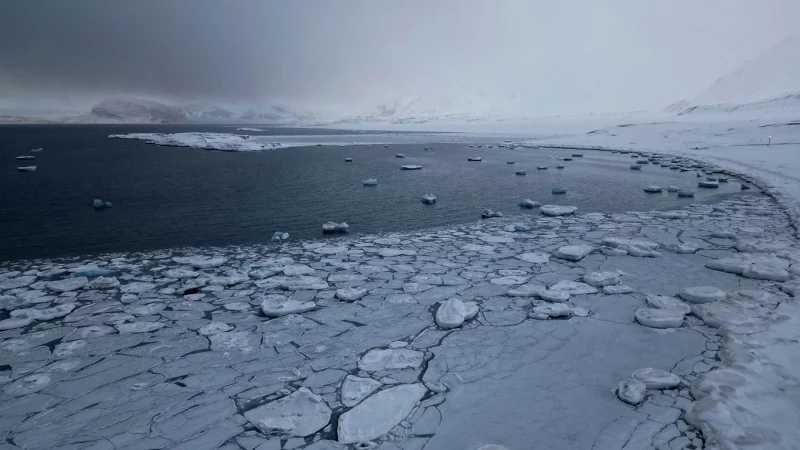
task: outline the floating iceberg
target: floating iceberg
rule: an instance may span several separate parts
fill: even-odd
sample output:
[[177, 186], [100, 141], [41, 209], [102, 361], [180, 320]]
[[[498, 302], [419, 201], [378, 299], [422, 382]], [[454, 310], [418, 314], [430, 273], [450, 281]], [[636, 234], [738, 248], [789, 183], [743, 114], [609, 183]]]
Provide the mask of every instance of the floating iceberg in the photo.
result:
[[437, 199], [437, 197], [432, 194], [426, 194], [422, 196], [422, 202], [426, 204], [431, 204], [436, 203]]
[[561, 216], [573, 214], [578, 208], [574, 206], [547, 205], [542, 205], [540, 210], [543, 215], [555, 217], [556, 216]]
[[343, 222], [338, 224], [330, 221], [323, 224], [322, 227], [323, 232], [329, 233], [336, 232], [346, 232], [350, 226], [345, 222]]
[[570, 157], [565, 157], [561, 159], [564, 161], [571, 161], [574, 159]]
[[549, 168], [546, 166], [537, 166], [537, 170], [546, 170]]
[[526, 171], [522, 170], [515, 171], [516, 175], [520, 175], [522, 176], [526, 175]]
[[720, 183], [725, 183], [729, 181], [729, 178], [727, 177], [718, 177], [718, 180], [716, 180]]
[[671, 185], [670, 184], [667, 188], [667, 191], [670, 192], [678, 192], [680, 189], [678, 187]]
[[717, 181], [708, 181], [710, 180], [702, 181], [702, 180], [698, 182], [698, 186], [704, 188], [718, 188], [719, 186], [719, 182]]
[[507, 164], [511, 165], [515, 164], [515, 161], [507, 161]]
[[363, 181], [364, 186], [376, 186], [378, 183], [377, 179], [371, 178], [369, 178]]
[[467, 161], [478, 162], [482, 161], [482, 158], [480, 157], [468, 157]]
[[35, 158], [35, 156], [31, 155], [21, 155], [23, 156], [18, 156], [14, 159], [21, 160], [34, 160]]
[[399, 153], [394, 156], [397, 158], [401, 158], [399, 159], [405, 158], [405, 154]]
[[572, 157], [582, 157], [585, 156], [581, 153], [574, 153], [573, 152]]
[[537, 202], [533, 201], [529, 199], [523, 199], [519, 204], [520, 207], [532, 209], [533, 208], [541, 206], [541, 204]]
[[651, 185], [644, 188], [644, 191], [648, 193], [659, 193], [663, 191], [663, 189], [659, 186], [653, 185]]
[[401, 170], [420, 170], [424, 167], [417, 165], [403, 165], [405, 166], [401, 166]]
[[33, 172], [37, 170], [37, 166], [19, 166], [21, 167], [17, 167], [17, 171], [22, 172]]
[[31, 149], [30, 152], [42, 152], [43, 150], [43, 148], [38, 148], [34, 149]]
[[287, 240], [289, 237], [289, 233], [282, 232], [280, 231], [276, 231], [273, 235], [271, 239], [272, 242], [279, 242], [283, 240]]
[[110, 202], [105, 202], [99, 199], [94, 199], [92, 205], [94, 209], [103, 209], [112, 207], [112, 203]]
[[633, 164], [635, 165], [631, 165], [630, 168], [632, 170], [641, 170], [641, 166], [639, 165]]
[[495, 212], [490, 209], [484, 209], [484, 210], [481, 217], [484, 219], [492, 218], [496, 218], [503, 217], [503, 214], [499, 212]]
[[677, 195], [679, 196], [677, 197], [689, 198], [694, 197], [694, 192], [690, 191], [679, 191]]
[[351, 158], [345, 158], [345, 162], [351, 162], [354, 160]]
[[556, 166], [558, 170], [559, 169], [562, 169], [566, 166], [562, 165], [560, 165], [560, 164]]
[[566, 194], [566, 190], [564, 188], [558, 187], [554, 187], [552, 190], [552, 194], [560, 195], [561, 194]]

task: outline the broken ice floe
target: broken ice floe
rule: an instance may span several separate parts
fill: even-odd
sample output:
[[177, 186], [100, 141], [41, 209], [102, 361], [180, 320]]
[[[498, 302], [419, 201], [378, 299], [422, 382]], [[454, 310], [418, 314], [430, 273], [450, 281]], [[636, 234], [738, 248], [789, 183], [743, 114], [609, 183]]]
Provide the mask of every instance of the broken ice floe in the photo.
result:
[[322, 228], [323, 232], [328, 233], [341, 232], [345, 232], [349, 229], [349, 225], [345, 222], [337, 223], [328, 221], [330, 222], [323, 223]]
[[432, 204], [437, 202], [437, 198], [435, 195], [431, 194], [426, 194], [422, 196], [422, 202], [426, 204]]
[[377, 179], [373, 178], [370, 178], [363, 180], [363, 185], [366, 186], [377, 186], [378, 182]]
[[495, 212], [490, 209], [484, 209], [481, 217], [484, 219], [492, 218], [496, 218], [503, 217], [503, 214], [499, 212]]
[[457, 298], [451, 298], [441, 303], [436, 311], [435, 320], [437, 325], [443, 329], [448, 329], [460, 327], [465, 321], [473, 318], [478, 314], [479, 310], [478, 305], [473, 302], [464, 302]]
[[547, 205], [542, 205], [540, 208], [540, 212], [544, 215], [553, 217], [569, 215], [573, 214], [578, 208], [574, 206]]
[[541, 204], [532, 200], [528, 199], [523, 199], [519, 204], [520, 207], [532, 209], [533, 208], [541, 206]]
[[94, 209], [103, 209], [112, 207], [112, 203], [110, 202], [105, 202], [99, 199], [94, 199], [92, 205]]

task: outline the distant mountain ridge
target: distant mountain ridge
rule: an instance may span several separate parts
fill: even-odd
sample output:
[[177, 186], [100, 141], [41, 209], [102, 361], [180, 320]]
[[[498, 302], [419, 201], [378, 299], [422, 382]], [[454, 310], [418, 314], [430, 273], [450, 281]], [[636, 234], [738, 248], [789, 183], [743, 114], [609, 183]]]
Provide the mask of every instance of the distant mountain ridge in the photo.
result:
[[746, 61], [723, 77], [719, 79], [702, 93], [690, 100], [685, 100], [674, 103], [665, 110], [669, 113], [688, 114], [704, 112], [741, 112], [747, 110], [754, 110], [760, 112], [778, 112], [788, 110], [800, 110], [800, 33], [784, 40], [753, 59]]

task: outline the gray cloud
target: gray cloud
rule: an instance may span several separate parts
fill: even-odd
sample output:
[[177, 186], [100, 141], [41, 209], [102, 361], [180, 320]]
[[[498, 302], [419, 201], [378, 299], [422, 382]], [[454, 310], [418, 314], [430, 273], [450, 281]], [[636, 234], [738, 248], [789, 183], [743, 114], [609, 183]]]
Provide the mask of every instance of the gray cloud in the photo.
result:
[[257, 103], [275, 101], [361, 110], [392, 99], [421, 96], [438, 107], [468, 102], [472, 108], [504, 108], [534, 114], [548, 114], [659, 108], [675, 100], [693, 96], [730, 69], [797, 31], [795, 20], [800, 14], [800, 2], [793, 0], [674, 0], [667, 2], [632, 0], [537, 0], [501, 1], [479, 0], [329, 1], [323, 0], [261, 1], [169, 0], [119, 1], [97, 0], [26, 0], [0, 2], [0, 102], [35, 105], [89, 103], [106, 96], [129, 95], [185, 102]]

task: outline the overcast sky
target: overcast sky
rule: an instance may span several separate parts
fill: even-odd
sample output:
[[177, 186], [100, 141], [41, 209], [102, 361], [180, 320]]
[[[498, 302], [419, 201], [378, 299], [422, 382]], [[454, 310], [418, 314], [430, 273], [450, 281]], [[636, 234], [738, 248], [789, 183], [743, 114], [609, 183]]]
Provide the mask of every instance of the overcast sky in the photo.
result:
[[420, 96], [434, 104], [442, 99], [491, 107], [523, 108], [528, 114], [561, 114], [662, 108], [676, 100], [693, 97], [731, 69], [800, 30], [800, 0], [466, 0], [242, 0], [228, 1], [206, 0], [9, 0], [0, 2], [0, 106], [16, 105], [66, 107], [87, 105], [107, 96], [139, 96], [173, 102], [261, 103], [275, 101], [359, 111], [399, 98]]

